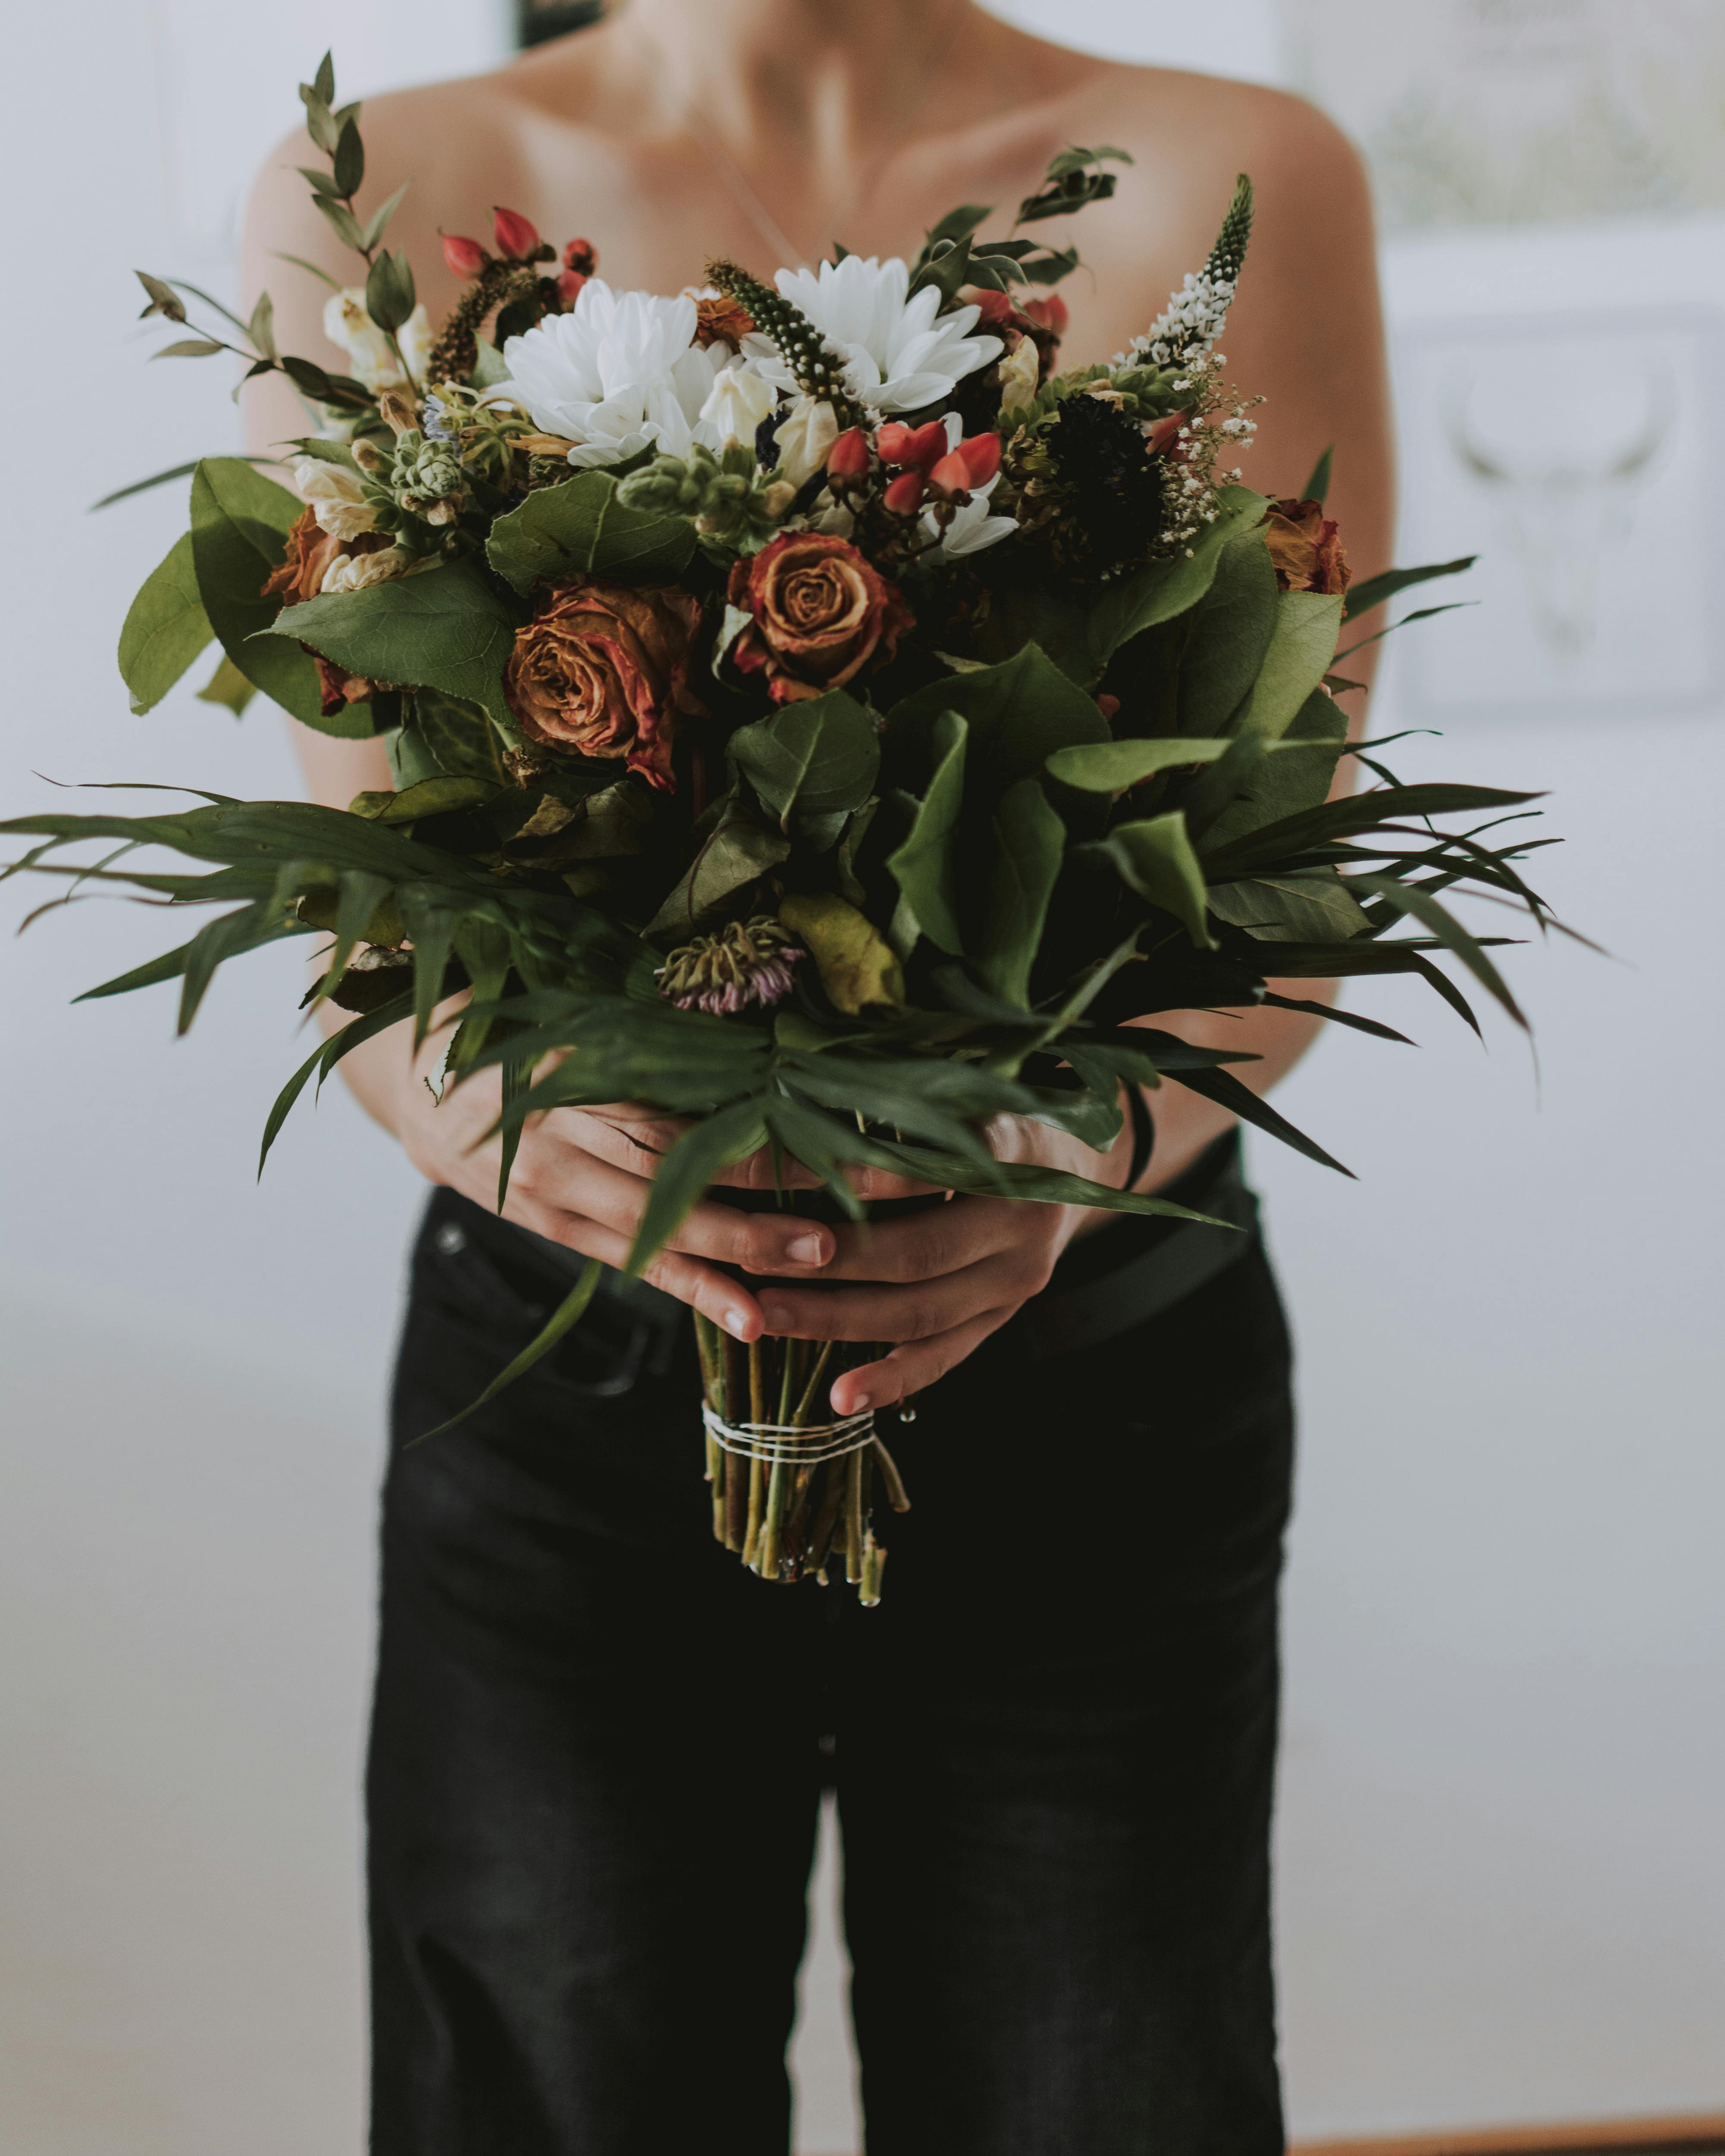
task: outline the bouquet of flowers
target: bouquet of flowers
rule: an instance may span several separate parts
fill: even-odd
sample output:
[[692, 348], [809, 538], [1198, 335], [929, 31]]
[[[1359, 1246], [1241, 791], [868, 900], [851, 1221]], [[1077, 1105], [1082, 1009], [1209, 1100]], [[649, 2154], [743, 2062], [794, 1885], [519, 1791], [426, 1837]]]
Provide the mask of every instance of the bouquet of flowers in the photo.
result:
[[[1252, 195], [1242, 178], [1207, 263], [1111, 362], [1061, 369], [1060, 281], [1078, 259], [1034, 237], [1037, 224], [1111, 195], [1118, 150], [1069, 148], [999, 239], [975, 206], [944, 218], [912, 263], [849, 255], [763, 280], [724, 260], [675, 297], [613, 290], [584, 238], [557, 252], [523, 216], [497, 211], [492, 243], [444, 239], [463, 295], [434, 331], [404, 255], [382, 244], [398, 194], [362, 221], [363, 146], [326, 59], [304, 98], [316, 205], [363, 264], [363, 282], [331, 292], [324, 321], [350, 372], [278, 352], [270, 300], [165, 347], [284, 373], [307, 403], [308, 432], [281, 448], [290, 488], [231, 455], [191, 467], [191, 524], [132, 603], [119, 649], [135, 710], [148, 711], [213, 639], [223, 654], [207, 693], [239, 708], [257, 690], [324, 733], [387, 741], [394, 790], [360, 793], [347, 810], [215, 797], [157, 814], [28, 816], [3, 828], [42, 841], [13, 866], [119, 883], [160, 903], [220, 909], [184, 942], [91, 995], [178, 980], [182, 1032], [223, 963], [286, 937], [324, 940], [314, 1000], [352, 1014], [294, 1074], [267, 1118], [265, 1152], [299, 1094], [361, 1042], [465, 996], [444, 1082], [501, 1070], [504, 1189], [524, 1120], [560, 1106], [636, 1100], [690, 1124], [662, 1158], [629, 1265], [639, 1270], [722, 1169], [763, 1147], [811, 1171], [840, 1214], [859, 1214], [848, 1169], [872, 1164], [943, 1190], [1175, 1214], [1168, 1202], [992, 1156], [978, 1129], [1001, 1114], [1041, 1118], [1106, 1148], [1129, 1086], [1189, 1086], [1318, 1161], [1337, 1165], [1207, 1050], [1146, 1022], [1180, 1009], [1276, 1005], [1402, 1039], [1373, 1019], [1271, 991], [1268, 981], [1416, 973], [1472, 1024], [1442, 950], [1520, 1020], [1491, 957], [1439, 896], [1461, 885], [1549, 918], [1514, 865], [1529, 842], [1494, 829], [1532, 797], [1461, 783], [1403, 783], [1346, 735], [1345, 623], [1453, 562], [1352, 583], [1320, 469], [1295, 497], [1250, 491], [1234, 459], [1254, 427], [1214, 350], [1246, 253]], [[696, 1317], [716, 1534], [770, 1580], [845, 1573], [873, 1601], [881, 1577], [870, 1494], [903, 1492], [870, 1414], [831, 1419], [824, 1389], [851, 1351], [829, 1341], [736, 1341]], [[501, 1385], [576, 1322], [600, 1274], [596, 1262]], [[145, 275], [149, 314], [187, 327], [190, 287]], [[170, 848], [200, 867], [176, 874], [125, 861], [136, 848]], [[1359, 757], [1379, 783], [1332, 798], [1342, 757]], [[79, 840], [113, 846], [92, 865], [54, 858]]]

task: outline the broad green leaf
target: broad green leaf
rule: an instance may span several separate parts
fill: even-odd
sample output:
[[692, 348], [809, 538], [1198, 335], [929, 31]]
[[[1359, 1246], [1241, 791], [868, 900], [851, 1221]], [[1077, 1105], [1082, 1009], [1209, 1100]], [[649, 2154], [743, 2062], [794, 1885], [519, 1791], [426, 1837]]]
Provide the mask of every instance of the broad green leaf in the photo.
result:
[[458, 559], [413, 576], [393, 578], [353, 593], [324, 595], [286, 609], [269, 626], [274, 638], [304, 642], [352, 673], [398, 685], [429, 688], [480, 705], [491, 718], [506, 726], [511, 723], [502, 691], [502, 673], [513, 644], [516, 618], [475, 564]]
[[1347, 734], [1348, 718], [1337, 701], [1320, 687], [1310, 694], [1281, 740], [1266, 744], [1272, 752], [1257, 757], [1242, 772], [1238, 793], [1202, 832], [1203, 849], [1207, 859], [1220, 846], [1253, 830], [1320, 805], [1328, 795]]
[[1239, 725], [1239, 730], [1254, 732], [1272, 740], [1283, 736], [1311, 694], [1319, 687], [1334, 658], [1343, 603], [1340, 597], [1291, 591], [1281, 595], [1277, 603], [1275, 631]]
[[1050, 776], [1078, 789], [1113, 794], [1121, 793], [1165, 770], [1210, 763], [1228, 752], [1231, 743], [1228, 738], [1191, 738], [1183, 737], [1104, 742], [1058, 751], [1046, 761]]
[[1103, 658], [1145, 629], [1186, 613], [1206, 594], [1216, 574], [1223, 551], [1231, 539], [1260, 524], [1269, 506], [1267, 499], [1240, 486], [1223, 489], [1219, 514], [1189, 553], [1154, 563], [1106, 590], [1093, 612], [1091, 634], [1093, 646]]
[[1065, 825], [1035, 778], [1025, 778], [1002, 796], [993, 818], [994, 851], [988, 910], [982, 923], [976, 956], [978, 972], [986, 988], [1008, 1003], [1028, 1009], [1030, 976], [1066, 844]]
[[934, 721], [931, 741], [937, 762], [906, 839], [888, 859], [887, 865], [911, 911], [920, 932], [945, 951], [961, 955], [964, 946], [958, 919], [959, 896], [954, 838], [963, 802], [968, 735], [968, 723], [957, 712], [947, 711]]
[[214, 634], [199, 594], [190, 531], [182, 535], [134, 598], [121, 632], [118, 654], [120, 670], [131, 693], [131, 709], [140, 715], [151, 709], [178, 680]]
[[198, 700], [223, 706], [239, 718], [256, 693], [254, 686], [223, 652], [210, 678], [196, 694]]
[[695, 526], [686, 519], [625, 507], [615, 500], [618, 482], [608, 471], [587, 470], [552, 486], [536, 490], [518, 508], [499, 518], [493, 526], [486, 552], [494, 568], [524, 594], [540, 579], [554, 580], [584, 573], [635, 583], [663, 583], [675, 581], [687, 566], [697, 543]]
[[411, 779], [436, 773], [487, 778], [501, 786], [506, 780], [499, 736], [484, 711], [475, 705], [421, 686], [413, 692], [398, 743], [392, 749], [393, 761], [401, 760], [394, 773], [398, 787], [408, 782], [407, 757], [411, 748], [422, 749], [430, 769], [411, 768]]
[[760, 1101], [751, 1098], [722, 1109], [695, 1125], [661, 1158], [625, 1269], [636, 1278], [676, 1230], [717, 1175], [764, 1144], [767, 1135]]
[[1332, 868], [1317, 868], [1286, 875], [1211, 886], [1207, 897], [1210, 910], [1218, 918], [1265, 940], [1307, 942], [1348, 938], [1369, 931], [1370, 921]]
[[781, 830], [789, 832], [793, 812], [803, 817], [850, 813], [870, 798], [880, 765], [880, 747], [872, 721], [865, 708], [841, 690], [783, 707], [769, 717], [739, 728], [730, 737], [728, 751], [769, 812], [778, 815]]
[[862, 912], [834, 893], [788, 894], [779, 904], [778, 917], [801, 939], [818, 968], [824, 988], [836, 1008], [847, 1015], [857, 1016], [865, 1006], [901, 1005], [906, 998], [902, 971], [895, 952]]
[[388, 824], [411, 823], [419, 819], [478, 806], [495, 797], [501, 789], [495, 782], [477, 777], [446, 775], [428, 778], [397, 793], [385, 796], [372, 820]]
[[204, 459], [194, 470], [192, 493], [192, 542], [198, 587], [212, 628], [239, 673], [302, 721], [322, 732], [338, 730], [321, 716], [321, 695], [313, 661], [291, 641], [264, 639], [259, 633], [272, 627], [280, 607], [278, 598], [261, 597], [261, 588], [284, 557], [286, 535], [302, 511], [298, 498], [239, 459]]
[[993, 803], [1019, 780], [1040, 774], [1049, 756], [1063, 747], [1109, 739], [1108, 726], [1095, 701], [1068, 679], [1037, 646], [1031, 644], [1000, 665], [965, 671], [933, 683], [899, 702], [887, 716], [888, 742], [928, 740], [931, 763], [940, 752], [933, 747], [933, 729], [944, 713], [952, 711], [968, 721], [969, 732], [964, 774], [965, 796], [991, 813]]
[[699, 931], [706, 919], [734, 893], [756, 880], [790, 855], [789, 839], [739, 817], [721, 823], [644, 932], [650, 940], [666, 945]]
[[1237, 534], [1222, 548], [1211, 587], [1190, 613], [1179, 668], [1178, 732], [1197, 737], [1223, 735], [1256, 684], [1277, 630], [1279, 610], [1276, 572], [1260, 531], [1250, 530]]
[[1217, 947], [1206, 922], [1206, 891], [1204, 875], [1186, 830], [1183, 814], [1177, 810], [1148, 819], [1119, 825], [1101, 843], [1098, 850], [1113, 861], [1123, 880], [1134, 891], [1178, 920], [1199, 948]]

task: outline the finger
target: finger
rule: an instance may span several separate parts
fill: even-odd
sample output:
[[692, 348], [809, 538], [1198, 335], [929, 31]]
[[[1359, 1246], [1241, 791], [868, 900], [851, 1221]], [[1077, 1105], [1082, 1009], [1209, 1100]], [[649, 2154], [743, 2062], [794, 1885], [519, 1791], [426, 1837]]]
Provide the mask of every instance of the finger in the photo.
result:
[[[599, 1109], [568, 1111], [579, 1123], [565, 1126], [565, 1134], [589, 1151], [635, 1175], [651, 1178], [665, 1153], [692, 1126], [686, 1122], [660, 1116], [637, 1104], [620, 1104]], [[800, 1163], [784, 1155], [776, 1181], [771, 1152], [764, 1147], [720, 1172], [713, 1180], [726, 1186], [763, 1190], [817, 1187], [820, 1179]]]
[[999, 1255], [955, 1273], [909, 1286], [868, 1285], [830, 1288], [763, 1287], [757, 1297], [768, 1332], [781, 1337], [901, 1342], [928, 1338], [970, 1321], [981, 1311], [1025, 1300], [1041, 1282], [1012, 1256]]
[[[680, 1252], [762, 1273], [811, 1271], [824, 1267], [833, 1254], [836, 1241], [832, 1227], [787, 1213], [749, 1214], [719, 1203], [700, 1200], [667, 1240], [667, 1248]], [[586, 1215], [631, 1239], [636, 1235], [651, 1190], [650, 1183], [578, 1147], [545, 1154], [536, 1152], [523, 1178], [528, 1196], [576, 1214]]]
[[1015, 1314], [1018, 1304], [1006, 1304], [979, 1314], [963, 1325], [927, 1340], [895, 1348], [887, 1357], [840, 1375], [829, 1389], [832, 1411], [840, 1417], [870, 1409], [881, 1409], [927, 1389], [972, 1353], [978, 1345]]
[[[651, 1261], [639, 1277], [696, 1309], [740, 1341], [758, 1339], [762, 1330], [762, 1312], [752, 1295], [729, 1276], [677, 1251], [664, 1250]], [[567, 1248], [621, 1270], [627, 1265], [632, 1239], [593, 1219], [524, 1199], [508, 1207], [506, 1216]]]
[[1021, 1208], [1006, 1201], [961, 1197], [952, 1203], [900, 1219], [842, 1224], [834, 1230], [835, 1251], [822, 1277], [899, 1284], [922, 1281], [958, 1271], [998, 1252], [1036, 1246], [1035, 1222], [1026, 1222]]

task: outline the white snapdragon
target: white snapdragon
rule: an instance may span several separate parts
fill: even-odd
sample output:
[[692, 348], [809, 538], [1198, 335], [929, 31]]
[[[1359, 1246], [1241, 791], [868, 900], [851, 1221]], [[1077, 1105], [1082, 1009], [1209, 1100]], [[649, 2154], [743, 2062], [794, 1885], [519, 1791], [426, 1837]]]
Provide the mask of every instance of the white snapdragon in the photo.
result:
[[415, 382], [423, 381], [434, 339], [425, 307], [421, 302], [397, 334], [402, 356], [399, 361], [387, 336], [369, 317], [363, 288], [346, 288], [332, 294], [325, 306], [323, 326], [326, 337], [347, 354], [352, 376], [374, 393], [410, 387], [401, 362], [404, 361]]
[[839, 432], [833, 405], [828, 400], [798, 397], [778, 429], [775, 439], [778, 459], [775, 475], [796, 489], [824, 466]]
[[293, 460], [293, 484], [301, 500], [312, 508], [321, 527], [331, 536], [347, 541], [377, 529], [377, 511], [367, 495], [358, 474], [346, 465], [302, 456]]
[[331, 562], [319, 586], [321, 595], [352, 593], [405, 574], [415, 563], [415, 557], [397, 544], [388, 547], [357, 555], [340, 554]]
[[[1131, 353], [1163, 367], [1202, 366], [1221, 333], [1236, 289], [1233, 280], [1212, 277], [1207, 271], [1187, 275], [1180, 289], [1171, 295], [1168, 305], [1146, 334], [1132, 340]], [[1117, 355], [1117, 364], [1122, 363], [1126, 355]]]
[[738, 444], [752, 447], [759, 425], [775, 410], [778, 393], [775, 387], [747, 363], [725, 367], [715, 379], [711, 390], [700, 410], [699, 419], [712, 428], [720, 448]]

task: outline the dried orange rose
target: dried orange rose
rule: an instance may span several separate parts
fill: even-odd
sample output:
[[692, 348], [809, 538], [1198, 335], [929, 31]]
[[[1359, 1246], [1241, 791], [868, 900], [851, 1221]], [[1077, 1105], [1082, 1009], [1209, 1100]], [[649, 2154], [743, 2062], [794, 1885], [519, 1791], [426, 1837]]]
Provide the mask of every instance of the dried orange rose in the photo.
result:
[[[392, 535], [381, 531], [363, 532], [346, 540], [326, 533], [317, 521], [315, 507], [308, 506], [288, 531], [285, 557], [260, 588], [260, 597], [280, 597], [288, 608], [318, 596], [331, 565], [341, 557], [360, 556], [391, 547]], [[378, 685], [304, 647], [316, 663], [320, 684], [321, 714], [329, 716], [352, 703], [370, 701]]]
[[670, 588], [629, 588], [579, 577], [556, 585], [542, 596], [535, 619], [517, 632], [504, 680], [505, 696], [523, 733], [546, 750], [602, 759], [621, 759], [661, 791], [673, 790], [670, 755], [678, 713], [701, 710], [687, 689], [691, 643], [699, 619], [699, 600]]
[[850, 543], [833, 535], [798, 531], [778, 536], [750, 561], [734, 565], [728, 594], [732, 604], [752, 616], [732, 647], [732, 660], [742, 672], [764, 672], [775, 703], [810, 699], [851, 680], [867, 666], [889, 660], [914, 617], [898, 588], [879, 573]]
[[1273, 503], [1263, 528], [1280, 589], [1336, 594], [1346, 592], [1352, 575], [1335, 521], [1325, 519], [1320, 502], [1288, 499]]
[[704, 349], [721, 341], [735, 352], [741, 350], [742, 340], [754, 327], [753, 320], [744, 305], [736, 299], [722, 295], [697, 298], [696, 341]]

